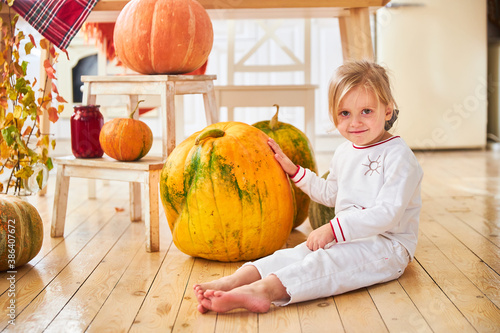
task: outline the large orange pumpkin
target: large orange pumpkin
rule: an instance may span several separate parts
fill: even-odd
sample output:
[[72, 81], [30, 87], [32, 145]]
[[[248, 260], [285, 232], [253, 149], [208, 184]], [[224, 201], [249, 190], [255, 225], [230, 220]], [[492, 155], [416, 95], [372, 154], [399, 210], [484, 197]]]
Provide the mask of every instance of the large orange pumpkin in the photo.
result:
[[205, 9], [196, 0], [131, 0], [122, 10], [117, 18], [114, 33], [114, 38], [116, 53], [125, 66], [141, 74], [182, 74], [191, 72], [202, 66], [206, 61], [213, 46], [213, 30], [211, 21]]
[[43, 222], [36, 208], [28, 202], [16, 196], [6, 195], [0, 194], [0, 271], [10, 270], [14, 270], [14, 268], [25, 264], [35, 257], [40, 250], [43, 242]]
[[[270, 121], [261, 121], [252, 125], [263, 131], [277, 142], [284, 153], [296, 164], [309, 169], [317, 173], [317, 166], [313, 148], [308, 138], [301, 130], [290, 124], [278, 121], [279, 106], [275, 105], [277, 109], [276, 113]], [[297, 213], [294, 222], [294, 229], [302, 224], [308, 216], [308, 210], [310, 202], [310, 197], [293, 184], [294, 193]]]
[[268, 137], [261, 131], [247, 124], [236, 122], [222, 122], [208, 126], [203, 130], [192, 135], [175, 148], [166, 161], [160, 177], [160, 189], [161, 197], [175, 245], [183, 252], [192, 256], [221, 261], [252, 260], [273, 253], [284, 245], [291, 231], [295, 212], [290, 183], [267, 143]]

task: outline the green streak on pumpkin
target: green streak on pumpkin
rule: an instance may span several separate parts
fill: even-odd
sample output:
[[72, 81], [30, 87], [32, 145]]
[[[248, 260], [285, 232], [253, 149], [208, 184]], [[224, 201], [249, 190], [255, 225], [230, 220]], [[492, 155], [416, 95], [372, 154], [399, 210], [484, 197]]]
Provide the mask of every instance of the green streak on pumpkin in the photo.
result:
[[160, 191], [162, 198], [162, 202], [167, 205], [173, 210], [174, 210], [177, 215], [179, 215], [179, 211], [175, 203], [184, 197], [184, 191], [174, 191], [174, 187], [170, 187], [167, 185], [169, 180], [169, 174], [168, 170], [171, 168], [170, 163], [167, 162], [167, 164], [162, 170], [160, 177], [162, 180], [160, 183]]
[[196, 147], [194, 152], [184, 172], [184, 197], [186, 197], [189, 192], [192, 185], [195, 179], [199, 177], [198, 172], [201, 168], [200, 169], [201, 161], [201, 154], [202, 150], [201, 147]]

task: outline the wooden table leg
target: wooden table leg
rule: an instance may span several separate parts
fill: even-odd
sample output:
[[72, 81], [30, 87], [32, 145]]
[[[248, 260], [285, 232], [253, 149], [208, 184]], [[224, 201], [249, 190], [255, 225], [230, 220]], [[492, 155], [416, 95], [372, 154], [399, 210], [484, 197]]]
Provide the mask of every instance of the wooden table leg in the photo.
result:
[[339, 17], [339, 24], [344, 62], [345, 61], [350, 60], [359, 60], [364, 59], [369, 60], [373, 60], [374, 56], [370, 25], [369, 12], [368, 8], [350, 8], [350, 16], [343, 16]]
[[[141, 184], [139, 183], [133, 182], [129, 184], [130, 218], [132, 222], [136, 222], [141, 221], [142, 217], [141, 198]], [[138, 101], [140, 96], [134, 94], [135, 95], [128, 95], [128, 116], [137, 106]], [[133, 119], [139, 120], [139, 109], [133, 114]]]
[[215, 91], [214, 86], [212, 81], [208, 81], [206, 82], [207, 88], [207, 93], [203, 94], [204, 103], [206, 119], [208, 125], [219, 122], [219, 117], [217, 105], [215, 95]]
[[66, 217], [68, 194], [70, 177], [64, 175], [65, 165], [59, 165], [57, 171], [55, 190], [53, 212], [51, 230], [51, 237], [60, 237], [64, 235], [65, 217]]
[[159, 180], [160, 170], [154, 170], [149, 172], [149, 175], [144, 187], [144, 191], [145, 217], [146, 243], [146, 252], [158, 252], [160, 244], [159, 243], [159, 186], [158, 188]]
[[166, 117], [162, 120], [163, 131], [162, 135], [163, 143], [163, 159], [165, 160], [175, 147], [176, 143], [175, 124], [175, 86], [173, 82], [167, 82], [166, 90], [164, 95], [162, 95], [162, 101], [161, 105], [162, 111], [162, 117]]
[[131, 182], [130, 184], [129, 182], [130, 208], [130, 218], [132, 222], [136, 222], [141, 221], [142, 217], [141, 198], [141, 184], [136, 182]]

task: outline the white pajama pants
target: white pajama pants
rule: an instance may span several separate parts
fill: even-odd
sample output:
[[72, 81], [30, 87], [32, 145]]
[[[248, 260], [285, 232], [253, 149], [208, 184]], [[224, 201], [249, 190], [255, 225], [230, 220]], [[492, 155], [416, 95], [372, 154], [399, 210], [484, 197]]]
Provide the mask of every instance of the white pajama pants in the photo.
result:
[[398, 242], [379, 235], [346, 243], [336, 244], [329, 248], [312, 251], [308, 249], [305, 243], [300, 244], [293, 248], [279, 250], [268, 256], [246, 264], [255, 266], [263, 279], [271, 274], [276, 275], [286, 289], [290, 297], [289, 301], [275, 302], [275, 305], [285, 305], [335, 295], [379, 283], [385, 282], [399, 278], [403, 273], [410, 260], [407, 250]]

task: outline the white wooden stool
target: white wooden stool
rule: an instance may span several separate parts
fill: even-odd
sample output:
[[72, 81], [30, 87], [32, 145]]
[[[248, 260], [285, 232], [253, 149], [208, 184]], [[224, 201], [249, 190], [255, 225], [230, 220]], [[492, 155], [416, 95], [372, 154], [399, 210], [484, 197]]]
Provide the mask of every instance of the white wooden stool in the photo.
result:
[[81, 76], [84, 83], [83, 105], [96, 104], [96, 95], [124, 95], [130, 98], [129, 106], [136, 106], [139, 95], [160, 95], [160, 107], [162, 126], [162, 157], [155, 158], [147, 156], [136, 162], [120, 162], [107, 157], [95, 159], [81, 159], [70, 157], [54, 159], [58, 167], [57, 173], [51, 235], [53, 237], [63, 236], [70, 176], [93, 179], [126, 181], [130, 183], [130, 211], [132, 221], [140, 221], [142, 216], [140, 188], [142, 183], [144, 189], [142, 197], [144, 202], [144, 215], [146, 230], [146, 251], [151, 252], [159, 251], [159, 229], [158, 188], [159, 176], [165, 160], [175, 147], [175, 95], [196, 94], [202, 94], [204, 99], [206, 122], [210, 124], [218, 122], [218, 113], [216, 105], [213, 81], [216, 75], [129, 75], [125, 76]]
[[129, 105], [133, 108], [137, 104], [139, 95], [160, 95], [160, 111], [162, 119], [162, 136], [163, 158], [165, 159], [175, 147], [175, 95], [196, 94], [201, 94], [203, 95], [207, 125], [218, 122], [218, 113], [216, 105], [214, 86], [213, 82], [216, 78], [216, 75], [124, 75], [122, 76], [82, 76], [80, 80], [84, 83], [83, 100], [82, 105], [87, 105], [96, 104], [96, 97], [99, 95], [120, 95], [127, 96], [131, 99]]
[[[159, 179], [163, 163], [162, 159], [147, 156], [136, 162], [121, 162], [107, 157], [92, 159], [78, 159], [71, 156], [54, 159], [57, 166], [57, 173], [53, 212], [51, 232], [51, 237], [60, 237], [64, 235], [64, 229], [69, 187], [70, 177], [107, 180], [124, 181], [143, 185], [143, 191], [144, 215], [146, 235], [146, 250], [149, 252], [159, 252]], [[140, 202], [134, 202], [131, 199], [130, 206], [131, 221], [136, 221], [141, 219], [141, 215]]]

